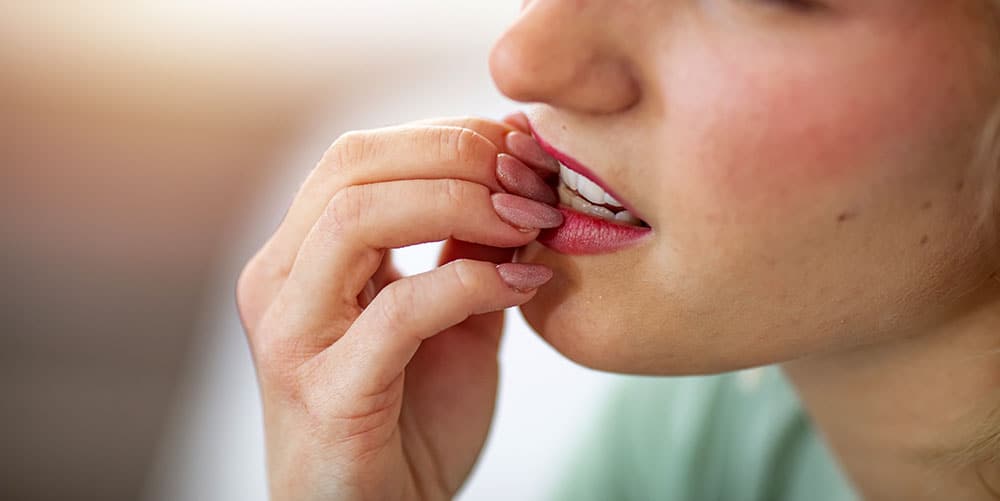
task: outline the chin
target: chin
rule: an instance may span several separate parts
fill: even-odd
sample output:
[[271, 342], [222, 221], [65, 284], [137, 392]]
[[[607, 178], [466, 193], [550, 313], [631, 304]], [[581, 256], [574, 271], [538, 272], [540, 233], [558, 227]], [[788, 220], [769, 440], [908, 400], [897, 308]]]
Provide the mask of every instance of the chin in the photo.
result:
[[[543, 252], [523, 261], [545, 264], [554, 268], [555, 273], [552, 280], [540, 288], [533, 299], [520, 307], [525, 320], [536, 333], [558, 352], [579, 365], [600, 371], [641, 375], [680, 375], [709, 374], [739, 369], [755, 365], [746, 359], [747, 351], [712, 349], [711, 343], [724, 341], [717, 335], [708, 337], [702, 328], [686, 328], [683, 321], [670, 321], [671, 316], [660, 307], [653, 315], [636, 315], [634, 307], [610, 306], [595, 309], [594, 304], [606, 304], [607, 294], [579, 277], [581, 270], [566, 261]], [[737, 356], [735, 360], [725, 355]]]
[[560, 302], [564, 299], [559, 293], [552, 293], [551, 281], [548, 287], [542, 287], [532, 300], [519, 307], [526, 321], [536, 333], [558, 352], [572, 361], [585, 367], [602, 371], [622, 373], [634, 373], [637, 361], [622, 349], [621, 334], [609, 331], [599, 326], [588, 325], [580, 320], [572, 307]]
[[[744, 369], [782, 361], [751, 349], [732, 349], [735, 343], [730, 344], [715, 336], [702, 336], [703, 332], [689, 332], [666, 325], [655, 331], [646, 331], [610, 316], [603, 319], [591, 317], [583, 313], [586, 301], [574, 305], [574, 298], [563, 294], [551, 282], [541, 289], [533, 299], [520, 307], [525, 320], [536, 333], [559, 353], [575, 363], [591, 369], [622, 374], [664, 376], [709, 375]], [[726, 347], [712, 347], [713, 342], [717, 342]]]

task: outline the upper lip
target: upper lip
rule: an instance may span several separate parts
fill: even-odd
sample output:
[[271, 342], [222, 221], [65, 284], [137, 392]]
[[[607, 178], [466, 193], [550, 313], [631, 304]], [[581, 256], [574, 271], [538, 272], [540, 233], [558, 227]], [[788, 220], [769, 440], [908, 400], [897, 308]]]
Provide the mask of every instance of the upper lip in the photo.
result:
[[596, 184], [613, 197], [627, 210], [633, 215], [639, 219], [648, 223], [648, 220], [639, 213], [628, 201], [624, 199], [614, 190], [591, 170], [572, 157], [557, 149], [540, 136], [536, 130], [529, 124], [531, 133], [543, 150], [570, 169], [587, 178]]

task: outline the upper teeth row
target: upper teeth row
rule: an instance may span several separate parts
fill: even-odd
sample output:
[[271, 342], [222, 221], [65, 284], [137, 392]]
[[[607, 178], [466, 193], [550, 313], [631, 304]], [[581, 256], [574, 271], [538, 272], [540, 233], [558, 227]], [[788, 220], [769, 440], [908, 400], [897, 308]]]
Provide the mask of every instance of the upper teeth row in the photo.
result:
[[560, 177], [564, 184], [568, 186], [592, 203], [597, 204], [606, 204], [617, 208], [624, 207], [609, 194], [604, 191], [601, 187], [589, 179], [570, 169], [566, 166], [560, 163]]

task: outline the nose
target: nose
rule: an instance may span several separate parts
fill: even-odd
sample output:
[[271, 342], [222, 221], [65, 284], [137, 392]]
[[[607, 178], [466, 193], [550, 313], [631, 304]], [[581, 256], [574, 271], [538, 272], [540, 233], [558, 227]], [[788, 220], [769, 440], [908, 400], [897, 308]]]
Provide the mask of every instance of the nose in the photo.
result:
[[510, 98], [521, 102], [542, 102], [561, 108], [590, 113], [612, 113], [632, 107], [640, 99], [640, 89], [633, 67], [623, 49], [609, 32], [609, 25], [601, 21], [607, 14], [599, 4], [611, 4], [615, 2], [587, 2], [556, 0], [536, 0], [527, 4], [520, 17], [495, 44], [490, 55], [490, 69], [492, 77], [500, 91]]

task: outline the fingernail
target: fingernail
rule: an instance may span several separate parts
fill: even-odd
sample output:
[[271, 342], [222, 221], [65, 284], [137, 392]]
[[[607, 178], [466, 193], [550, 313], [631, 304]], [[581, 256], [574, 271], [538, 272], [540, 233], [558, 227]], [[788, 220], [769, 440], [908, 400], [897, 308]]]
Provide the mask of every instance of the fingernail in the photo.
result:
[[541, 148], [537, 141], [529, 135], [522, 132], [515, 131], [509, 133], [506, 137], [506, 145], [510, 153], [518, 157], [530, 166], [548, 171], [554, 173], [559, 171], [559, 163]]
[[510, 155], [500, 154], [497, 160], [497, 177], [503, 188], [510, 192], [550, 205], [554, 205], [558, 202], [558, 198], [554, 190], [539, 176], [521, 161]]
[[560, 211], [550, 206], [520, 196], [503, 193], [495, 193], [491, 195], [492, 204], [500, 217], [509, 224], [525, 229], [555, 228], [563, 223], [563, 217]]
[[527, 292], [536, 288], [548, 282], [553, 276], [553, 271], [544, 265], [520, 263], [505, 263], [495, 266], [502, 280], [510, 287], [521, 292]]

